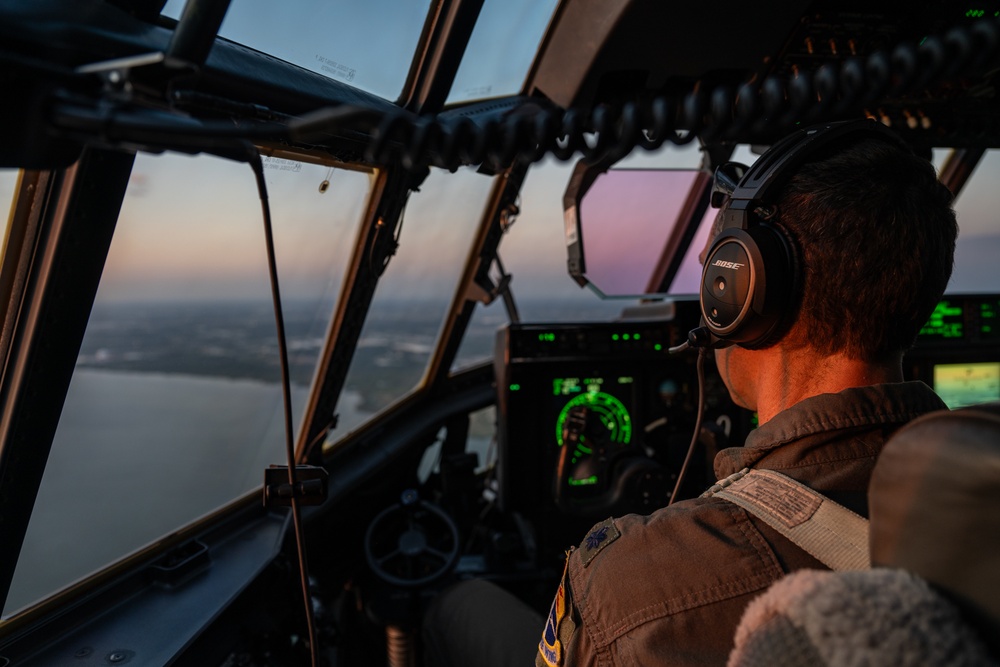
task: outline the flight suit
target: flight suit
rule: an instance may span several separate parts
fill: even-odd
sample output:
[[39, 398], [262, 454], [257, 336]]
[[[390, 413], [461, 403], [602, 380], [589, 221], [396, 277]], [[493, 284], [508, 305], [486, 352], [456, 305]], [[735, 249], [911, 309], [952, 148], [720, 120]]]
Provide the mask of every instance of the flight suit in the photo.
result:
[[[535, 665], [589, 666], [724, 665], [733, 644], [733, 634], [747, 603], [788, 572], [803, 568], [827, 568], [753, 515], [724, 499], [709, 497], [683, 501], [645, 516], [633, 515], [601, 521], [568, 556], [564, 574], [541, 639]], [[809, 398], [782, 412], [750, 434], [744, 447], [724, 449], [715, 458], [715, 474], [720, 480], [746, 467], [780, 471], [867, 517], [866, 491], [874, 464], [884, 442], [901, 425], [925, 413], [947, 407], [923, 382], [909, 382], [856, 388]]]

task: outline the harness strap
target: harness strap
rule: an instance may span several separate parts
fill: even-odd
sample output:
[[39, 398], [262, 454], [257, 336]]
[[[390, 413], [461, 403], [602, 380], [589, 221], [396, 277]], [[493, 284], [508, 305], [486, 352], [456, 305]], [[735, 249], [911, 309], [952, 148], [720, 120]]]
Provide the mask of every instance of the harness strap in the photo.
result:
[[811, 555], [835, 571], [870, 569], [868, 533], [868, 520], [860, 516], [799, 482], [772, 470], [745, 469], [715, 484], [701, 496], [722, 498], [741, 507], [759, 518]]

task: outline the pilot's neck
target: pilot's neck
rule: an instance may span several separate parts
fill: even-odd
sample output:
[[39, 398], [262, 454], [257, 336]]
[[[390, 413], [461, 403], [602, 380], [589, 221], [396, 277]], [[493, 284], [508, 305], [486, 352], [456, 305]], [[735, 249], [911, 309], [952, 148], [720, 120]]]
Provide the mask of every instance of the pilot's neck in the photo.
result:
[[729, 385], [734, 398], [738, 403], [757, 411], [759, 423], [763, 424], [780, 412], [807, 398], [826, 393], [836, 393], [848, 388], [903, 381], [901, 354], [886, 362], [874, 363], [850, 358], [842, 354], [821, 354], [810, 348], [789, 349], [779, 344], [763, 350], [745, 350], [741, 348], [729, 348], [730, 352], [716, 356], [722, 373], [730, 375]]

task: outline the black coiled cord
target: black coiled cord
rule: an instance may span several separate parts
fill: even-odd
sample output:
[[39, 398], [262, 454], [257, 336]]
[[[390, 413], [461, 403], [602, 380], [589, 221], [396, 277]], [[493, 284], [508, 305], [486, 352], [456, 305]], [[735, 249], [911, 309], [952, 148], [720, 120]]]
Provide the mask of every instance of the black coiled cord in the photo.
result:
[[[699, 137], [708, 142], [736, 138], [747, 133], [776, 133], [803, 122], [817, 122], [854, 112], [885, 97], [897, 99], [934, 83], [982, 67], [993, 60], [1000, 47], [1000, 21], [989, 20], [952, 29], [942, 37], [930, 36], [919, 45], [904, 43], [889, 52], [877, 52], [865, 58], [850, 58], [839, 64], [827, 64], [784, 81], [774, 75], [736, 87], [721, 85], [705, 91], [699, 87], [684, 95], [656, 97], [646, 102], [628, 102], [615, 107], [600, 105], [591, 112], [571, 108], [565, 111], [530, 100], [512, 109], [502, 118], [476, 122], [464, 116], [418, 117], [403, 111], [387, 114], [373, 124], [365, 158], [376, 165], [398, 162], [408, 169], [433, 166], [454, 170], [461, 166], [483, 164], [499, 170], [515, 163], [534, 163], [549, 153], [563, 162], [579, 154], [592, 161], [619, 159], [636, 147], [653, 150], [668, 142], [681, 146]], [[345, 119], [343, 108], [291, 123], [292, 134], [300, 138], [328, 130]]]

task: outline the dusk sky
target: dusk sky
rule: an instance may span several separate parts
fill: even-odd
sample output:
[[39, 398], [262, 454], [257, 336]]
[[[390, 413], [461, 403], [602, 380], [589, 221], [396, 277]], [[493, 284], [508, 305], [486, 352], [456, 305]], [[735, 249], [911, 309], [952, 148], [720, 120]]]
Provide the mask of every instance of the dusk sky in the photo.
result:
[[[172, 155], [143, 156], [137, 159], [102, 284], [102, 297], [114, 300], [163, 299], [263, 298], [268, 294], [262, 215], [252, 172], [248, 166], [215, 158]], [[354, 237], [369, 178], [367, 174], [305, 164], [264, 159], [274, 226], [278, 264], [285, 290], [292, 296], [308, 291], [312, 297], [339, 286], [340, 273], [331, 274], [330, 266], [344, 266]], [[318, 187], [329, 175], [330, 189], [321, 194]]]
[[[260, 210], [251, 172], [246, 166], [214, 158], [166, 154], [161, 156], [140, 155], [137, 160], [102, 285], [102, 298], [118, 301], [178, 299], [242, 299], [267, 297], [267, 286]], [[370, 175], [320, 166], [270, 160], [267, 171], [284, 293], [290, 298], [334, 300], [339, 289], [366, 197]], [[383, 279], [400, 298], [419, 298], [419, 294], [453, 290], [491, 181], [470, 169], [451, 174], [435, 170], [420, 192], [412, 194], [400, 238], [401, 247]], [[501, 259], [514, 277], [515, 294], [523, 298], [533, 295], [593, 298], [586, 290], [580, 290], [567, 275], [561, 199], [572, 165], [548, 159], [535, 166], [521, 194], [521, 214], [501, 245]], [[1000, 166], [1000, 154], [990, 152], [958, 202], [961, 233], [953, 291], [1000, 291], [1000, 285], [984, 264], [997, 248], [995, 217], [989, 213]], [[671, 164], [690, 167], [697, 163], [697, 152], [690, 150], [666, 156], [637, 153], [624, 163], [632, 167]], [[0, 170], [0, 201], [9, 206], [16, 181], [16, 170]], [[329, 177], [330, 187], [320, 194], [319, 185]], [[619, 234], [631, 244], [637, 237]], [[595, 253], [602, 248], [593, 242], [589, 248]]]
[[9, 205], [12, 200], [13, 193], [15, 188], [18, 174], [18, 170], [10, 169], [0, 169], [0, 209], [5, 210], [9, 210]]

